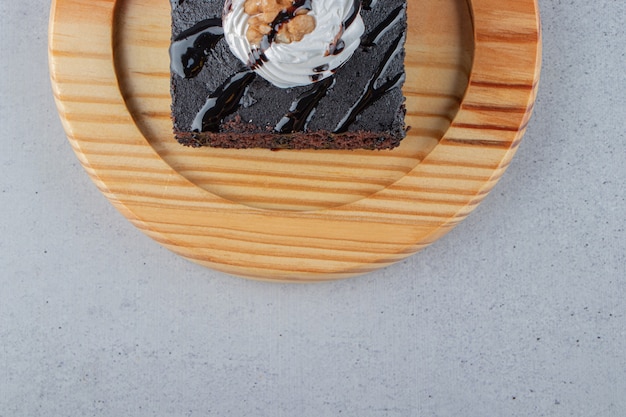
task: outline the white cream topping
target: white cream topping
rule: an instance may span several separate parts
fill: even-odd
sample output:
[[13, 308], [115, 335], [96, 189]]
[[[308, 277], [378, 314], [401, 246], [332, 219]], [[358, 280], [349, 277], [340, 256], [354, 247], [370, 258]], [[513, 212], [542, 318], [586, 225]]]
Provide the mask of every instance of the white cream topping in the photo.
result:
[[[309, 15], [315, 18], [316, 24], [315, 29], [303, 37], [301, 41], [286, 43], [272, 42], [263, 52], [265, 59], [257, 65], [250, 62], [252, 56], [258, 56], [260, 52], [259, 48], [251, 45], [246, 36], [250, 16], [243, 11], [245, 0], [226, 1], [223, 18], [223, 26], [226, 40], [233, 54], [245, 64], [250, 66], [261, 76], [278, 87], [283, 88], [307, 85], [328, 77], [339, 67], [349, 59], [360, 44], [360, 40], [365, 30], [363, 21], [359, 13], [348, 27], [344, 29], [344, 22], [353, 14], [354, 0], [311, 0]], [[334, 54], [333, 49], [339, 39], [343, 49], [338, 48]]]

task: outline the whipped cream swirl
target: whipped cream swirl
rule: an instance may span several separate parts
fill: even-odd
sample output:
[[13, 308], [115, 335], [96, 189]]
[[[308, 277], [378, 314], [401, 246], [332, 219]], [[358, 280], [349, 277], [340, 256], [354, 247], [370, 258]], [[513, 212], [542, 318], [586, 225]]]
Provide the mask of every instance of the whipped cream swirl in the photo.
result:
[[360, 13], [360, 1], [350, 0], [307, 0], [305, 7], [309, 10], [307, 14], [315, 18], [316, 24], [314, 30], [304, 36], [302, 40], [289, 43], [282, 43], [266, 39], [258, 46], [251, 45], [246, 35], [249, 26], [248, 21], [250, 17], [244, 10], [245, 0], [232, 0], [224, 2], [223, 25], [225, 38], [233, 54], [245, 64], [274, 85], [281, 88], [287, 88], [306, 85], [322, 80], [330, 76], [349, 59], [358, 47], [365, 28]]

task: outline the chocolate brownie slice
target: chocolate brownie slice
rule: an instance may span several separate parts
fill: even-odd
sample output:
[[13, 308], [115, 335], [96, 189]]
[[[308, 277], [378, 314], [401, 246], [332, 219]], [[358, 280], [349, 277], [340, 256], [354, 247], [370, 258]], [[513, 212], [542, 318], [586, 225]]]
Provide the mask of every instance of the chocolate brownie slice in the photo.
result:
[[[258, 16], [272, 15], [269, 25], [246, 14], [254, 0], [171, 0], [172, 14], [171, 74], [172, 114], [175, 137], [181, 144], [194, 147], [207, 146], [229, 148], [314, 149], [385, 149], [396, 147], [406, 134], [404, 100], [401, 88], [404, 81], [404, 44], [406, 28], [406, 0], [369, 1], [347, 0], [291, 0], [271, 12], [260, 10]], [[326, 27], [337, 27], [325, 21], [331, 7], [343, 7], [342, 26], [337, 33], [318, 33]], [[332, 39], [323, 53], [309, 52], [307, 41], [320, 47], [319, 39]], [[295, 48], [296, 54], [280, 63], [282, 47]], [[231, 34], [233, 27], [248, 28], [245, 34]], [[299, 20], [304, 33], [293, 34]], [[296, 63], [300, 55], [312, 58]], [[267, 3], [256, 0], [256, 6]]]

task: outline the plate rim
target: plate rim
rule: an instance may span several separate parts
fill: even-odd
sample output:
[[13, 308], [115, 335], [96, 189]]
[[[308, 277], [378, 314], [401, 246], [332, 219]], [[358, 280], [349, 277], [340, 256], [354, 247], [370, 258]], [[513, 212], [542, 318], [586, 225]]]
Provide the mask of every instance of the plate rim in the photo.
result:
[[[226, 200], [190, 182], [161, 159], [134, 123], [119, 87], [114, 63], [113, 24], [116, 6], [122, 0], [53, 0], [51, 6], [48, 49], [51, 81], [56, 105], [69, 141], [80, 162], [100, 190], [121, 213], [142, 231], [162, 245], [184, 257], [208, 267], [236, 276], [272, 281], [305, 282], [345, 278], [373, 271], [404, 259], [438, 239], [460, 222], [482, 201], [504, 173], [520, 143], [532, 113], [537, 92], [541, 63], [541, 31], [537, 0], [518, 2], [490, 0], [469, 0], [474, 32], [474, 58], [466, 92], [448, 130], [430, 153], [402, 178], [371, 196], [341, 206], [302, 212], [254, 208]], [[425, 169], [436, 170], [442, 160], [467, 163], [469, 172], [473, 161], [466, 161], [468, 154], [482, 150], [491, 154], [490, 175], [460, 191], [453, 212], [429, 214], [420, 203], [420, 195], [415, 184], [429, 179]], [[89, 70], [99, 83], [98, 91], [107, 106], [113, 107], [123, 132], [119, 144], [95, 144], [97, 120], [85, 121], [76, 104], [69, 62], [86, 66], [95, 61], [109, 61], [111, 65]], [[124, 158], [126, 149], [133, 149], [161, 172], [155, 179], [155, 187], [166, 186], [173, 196], [163, 196], [162, 201], [146, 198], [140, 189], [113, 183], [98, 166], [114, 157], [119, 165], [132, 166], [132, 158]], [[514, 124], [475, 124], [475, 120], [487, 120], [493, 112], [509, 112], [516, 118]], [[517, 72], [492, 74], [491, 65], [503, 53]], [[86, 23], [70, 18], [77, 13], [89, 13], [90, 29], [87, 34], [81, 33]], [[93, 147], [119, 146], [119, 153], [110, 150], [110, 155], [94, 154]], [[298, 231], [307, 239], [304, 246], [289, 249], [296, 241]], [[385, 236], [384, 243], [369, 242], [367, 230], [379, 236]], [[503, 16], [517, 19], [517, 24], [503, 27], [499, 19]], [[197, 210], [214, 215], [217, 219], [204, 221]], [[392, 213], [384, 205], [384, 201], [398, 201]], [[387, 242], [389, 233], [404, 233], [393, 242]], [[183, 195], [195, 202], [176, 201], [173, 195]], [[267, 228], [252, 226], [255, 222], [266, 222]], [[515, 91], [509, 98], [498, 90]], [[520, 71], [528, 81], [520, 83]], [[512, 53], [510, 43], [518, 46]], [[91, 42], [82, 42], [86, 35]]]

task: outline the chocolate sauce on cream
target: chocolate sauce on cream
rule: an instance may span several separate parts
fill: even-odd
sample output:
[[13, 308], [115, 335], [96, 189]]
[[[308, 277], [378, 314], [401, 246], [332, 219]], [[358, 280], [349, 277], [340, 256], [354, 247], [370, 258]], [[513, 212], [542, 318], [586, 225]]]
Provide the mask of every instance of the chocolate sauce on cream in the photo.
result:
[[[361, 0], [353, 0], [351, 8], [347, 18], [342, 22], [342, 29], [340, 35], [352, 24], [359, 14], [361, 9]], [[338, 55], [344, 51], [345, 47], [345, 43], [341, 36], [334, 41], [330, 44], [327, 52], [328, 55]]]
[[350, 13], [346, 19], [344, 20], [343, 25], [344, 30], [352, 24], [359, 14], [361, 7], [361, 0], [353, 0], [353, 1]]

